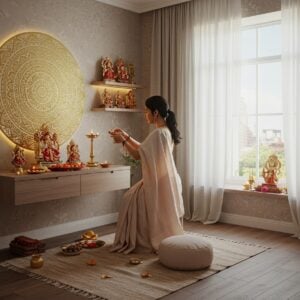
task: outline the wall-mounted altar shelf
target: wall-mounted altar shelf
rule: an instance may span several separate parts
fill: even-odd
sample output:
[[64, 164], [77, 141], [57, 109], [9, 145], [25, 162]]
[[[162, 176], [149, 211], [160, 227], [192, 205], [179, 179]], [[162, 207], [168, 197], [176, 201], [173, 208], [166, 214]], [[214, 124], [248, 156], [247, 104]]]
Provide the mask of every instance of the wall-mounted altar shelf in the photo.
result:
[[103, 107], [99, 108], [92, 108], [92, 111], [102, 111], [119, 112], [143, 112], [143, 111], [139, 109], [121, 108], [108, 108]]
[[95, 193], [126, 189], [130, 187], [130, 166], [124, 166], [114, 165], [108, 168], [86, 168], [76, 171], [50, 172], [39, 174], [30, 174], [18, 175], [14, 173], [0, 173], [0, 190], [1, 198], [4, 197], [12, 201], [17, 205], [40, 202], [71, 197], [75, 197]]
[[108, 87], [116, 88], [131, 89], [138, 89], [142, 88], [142, 86], [135, 84], [125, 83], [110, 81], [95, 81], [91, 83], [93, 86]]

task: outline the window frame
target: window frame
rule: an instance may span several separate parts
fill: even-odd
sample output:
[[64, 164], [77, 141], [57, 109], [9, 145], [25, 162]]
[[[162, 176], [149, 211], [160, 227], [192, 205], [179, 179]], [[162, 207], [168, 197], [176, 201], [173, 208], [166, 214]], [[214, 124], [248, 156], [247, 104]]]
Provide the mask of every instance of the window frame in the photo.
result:
[[[259, 65], [266, 63], [266, 64], [274, 62], [281, 62], [281, 55], [276, 55], [264, 57], [258, 57], [258, 34], [257, 30], [260, 28], [267, 27], [271, 25], [281, 24], [281, 11], [278, 11], [270, 13], [264, 14], [243, 18], [241, 24], [241, 34], [243, 30], [256, 29], [256, 58], [248, 59], [240, 59], [240, 66], [255, 66], [256, 76], [256, 113], [242, 114], [239, 111], [237, 115], [232, 116], [239, 118], [244, 116], [256, 118], [256, 124], [258, 124], [259, 117], [266, 116], [282, 116], [284, 113], [258, 113], [258, 91], [259, 93], [258, 84], [258, 73]], [[231, 142], [231, 153], [231, 165], [229, 168], [229, 175], [225, 181], [226, 187], [231, 186], [240, 185], [244, 183], [248, 178], [244, 176], [233, 176], [234, 164], [234, 155], [239, 153], [238, 147], [239, 141], [239, 132], [233, 132], [233, 136], [238, 135], [234, 139], [238, 143]], [[256, 161], [256, 174], [252, 174], [256, 177], [256, 181], [263, 181], [259, 168], [259, 161]], [[256, 157], [259, 157], [259, 126], [256, 126], [256, 139], [257, 143], [256, 148]], [[285, 180], [284, 178], [279, 181], [284, 184]]]

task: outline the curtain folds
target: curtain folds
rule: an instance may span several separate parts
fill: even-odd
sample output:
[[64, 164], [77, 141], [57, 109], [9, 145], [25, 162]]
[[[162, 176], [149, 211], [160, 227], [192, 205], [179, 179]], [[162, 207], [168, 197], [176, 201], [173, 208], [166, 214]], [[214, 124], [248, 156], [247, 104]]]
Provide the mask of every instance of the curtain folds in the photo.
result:
[[176, 150], [176, 163], [183, 182], [183, 193], [185, 205], [185, 218], [196, 221], [200, 221], [207, 224], [217, 222], [221, 213], [226, 167], [226, 162], [230, 160], [226, 153], [227, 145], [230, 140], [231, 116], [239, 97], [239, 43], [241, 12], [240, 0], [195, 0], [183, 4], [155, 11], [153, 17], [151, 90], [152, 94], [160, 94], [169, 100], [171, 107], [176, 113], [183, 140]]
[[153, 12], [153, 21], [151, 59], [151, 76], [150, 89], [152, 95], [156, 94], [161, 95], [169, 101], [170, 107], [175, 112], [183, 140], [179, 145], [175, 147], [175, 157], [178, 170], [182, 180], [185, 211], [185, 218], [191, 219], [191, 203], [185, 199], [190, 199], [189, 194], [190, 184], [193, 180], [193, 164], [190, 160], [194, 156], [193, 141], [193, 137], [189, 130], [188, 126], [184, 126], [189, 120], [193, 118], [193, 97], [194, 85], [192, 73], [193, 56], [192, 49], [193, 42], [192, 35], [192, 30], [193, 6], [191, 2], [187, 2], [182, 4], [157, 10]]
[[300, 7], [300, 1], [296, 0], [282, 0], [282, 76], [283, 80], [282, 85], [282, 96], [284, 100], [283, 111], [283, 125], [285, 144], [285, 152], [287, 179], [288, 198], [295, 227], [296, 236], [300, 239], [300, 185], [298, 181], [300, 177], [300, 91]]

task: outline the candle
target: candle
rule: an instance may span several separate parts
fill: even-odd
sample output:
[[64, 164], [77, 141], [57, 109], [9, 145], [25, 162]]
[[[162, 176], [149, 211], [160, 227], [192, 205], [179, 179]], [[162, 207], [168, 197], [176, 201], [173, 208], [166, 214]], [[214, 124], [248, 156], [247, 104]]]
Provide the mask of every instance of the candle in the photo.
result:
[[94, 133], [93, 130], [92, 128], [90, 134], [93, 134]]

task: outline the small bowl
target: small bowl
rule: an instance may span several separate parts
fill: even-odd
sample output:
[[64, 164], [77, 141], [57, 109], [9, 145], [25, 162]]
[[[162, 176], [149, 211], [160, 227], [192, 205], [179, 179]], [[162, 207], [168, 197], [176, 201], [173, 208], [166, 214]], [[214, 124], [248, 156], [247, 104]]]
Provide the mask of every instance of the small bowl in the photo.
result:
[[105, 162], [101, 163], [100, 164], [102, 168], [108, 168], [110, 165], [110, 163], [105, 163], [107, 162], [103, 163]]

